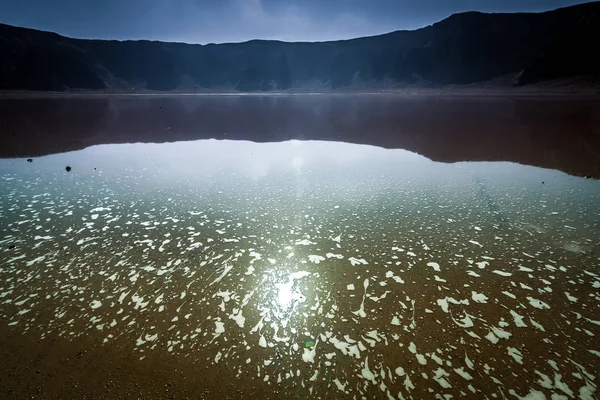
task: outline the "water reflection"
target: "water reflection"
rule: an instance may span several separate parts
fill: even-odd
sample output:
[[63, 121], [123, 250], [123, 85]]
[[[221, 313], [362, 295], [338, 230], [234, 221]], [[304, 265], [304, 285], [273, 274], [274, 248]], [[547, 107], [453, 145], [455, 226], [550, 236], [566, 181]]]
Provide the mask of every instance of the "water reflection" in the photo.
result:
[[287, 281], [280, 282], [275, 284], [275, 288], [277, 289], [277, 296], [274, 305], [282, 310], [282, 314], [277, 317], [285, 326], [286, 322], [285, 319], [289, 318], [289, 315], [296, 305], [304, 302], [306, 298], [301, 292], [297, 281], [302, 278], [310, 275], [310, 273], [306, 271], [301, 271], [291, 274], [286, 277]]
[[[592, 398], [597, 393], [600, 284], [600, 247], [599, 182], [551, 170], [504, 162], [438, 163], [408, 151], [337, 142], [297, 141], [274, 143], [202, 140], [161, 144], [98, 145], [79, 151], [36, 158], [31, 164], [19, 159], [0, 160], [0, 246], [0, 346], [6, 366], [44, 371], [68, 357], [80, 362], [60, 364], [65, 376], [87, 367], [86, 381], [135, 380], [138, 371], [188, 387], [201, 385], [214, 398], [260, 392], [262, 398], [355, 397], [399, 399], [519, 396], [533, 398], [569, 396]], [[96, 354], [77, 358], [81, 347], [96, 349]], [[107, 363], [111, 368], [96, 369], [97, 362]], [[35, 348], [37, 342], [58, 345]]]
[[289, 96], [98, 96], [56, 98], [0, 98], [0, 157], [28, 157], [81, 149], [95, 144], [149, 142], [166, 142], [214, 138], [266, 142], [294, 139], [309, 140], [330, 140], [410, 150], [433, 160], [446, 162], [469, 161], [509, 161], [548, 168], [559, 169], [571, 174], [600, 178], [600, 103], [597, 99], [469, 96], [349, 95]]

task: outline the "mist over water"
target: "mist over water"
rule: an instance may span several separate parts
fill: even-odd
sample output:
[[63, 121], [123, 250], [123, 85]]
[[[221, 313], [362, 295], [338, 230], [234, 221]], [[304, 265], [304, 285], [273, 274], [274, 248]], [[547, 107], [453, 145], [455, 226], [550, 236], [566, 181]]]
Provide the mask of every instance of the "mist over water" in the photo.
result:
[[560, 171], [506, 162], [436, 162], [410, 151], [339, 142], [293, 140], [276, 143], [205, 139], [170, 143], [103, 144], [76, 151], [37, 157], [30, 164], [21, 159], [0, 159], [0, 307], [3, 353], [16, 369], [28, 341], [41, 342], [37, 364], [45, 375], [62, 359], [61, 371], [79, 371], [91, 381], [114, 374], [93, 368], [95, 364], [118, 366], [122, 382], [136, 382], [136, 370], [153, 378], [154, 391], [167, 380], [191, 397], [252, 395], [267, 398], [486, 398], [593, 398], [597, 392], [600, 283], [600, 214], [600, 186], [596, 180], [572, 176]]

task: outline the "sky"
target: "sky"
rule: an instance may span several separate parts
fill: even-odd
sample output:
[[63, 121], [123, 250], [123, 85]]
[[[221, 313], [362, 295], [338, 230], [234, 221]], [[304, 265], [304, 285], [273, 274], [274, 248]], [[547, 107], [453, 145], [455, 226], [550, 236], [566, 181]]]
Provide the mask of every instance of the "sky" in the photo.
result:
[[580, 3], [575, 0], [0, 0], [0, 22], [8, 24], [56, 32], [69, 37], [101, 39], [141, 39], [198, 43], [238, 42], [254, 39], [272, 39], [290, 41], [317, 41], [342, 39], [379, 34], [402, 29], [414, 29], [429, 25], [457, 12], [476, 10], [486, 12], [537, 12]]

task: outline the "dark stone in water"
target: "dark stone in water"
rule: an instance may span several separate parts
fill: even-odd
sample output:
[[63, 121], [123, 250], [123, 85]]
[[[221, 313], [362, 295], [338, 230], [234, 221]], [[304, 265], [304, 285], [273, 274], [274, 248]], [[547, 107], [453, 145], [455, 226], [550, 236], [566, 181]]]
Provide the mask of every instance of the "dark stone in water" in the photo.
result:
[[33, 161], [30, 157], [28, 160], [27, 158], [27, 162], [30, 163]]
[[71, 167], [70, 166], [66, 166], [65, 170], [68, 172], [72, 171], [71, 170]]

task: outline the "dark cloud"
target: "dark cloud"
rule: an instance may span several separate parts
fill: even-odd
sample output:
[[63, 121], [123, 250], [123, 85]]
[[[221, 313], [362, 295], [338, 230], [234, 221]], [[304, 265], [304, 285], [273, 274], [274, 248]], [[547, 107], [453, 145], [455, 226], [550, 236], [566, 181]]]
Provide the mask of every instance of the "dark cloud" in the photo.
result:
[[330, 40], [377, 34], [400, 29], [413, 29], [433, 23], [453, 13], [470, 10], [493, 12], [540, 11], [580, 3], [572, 0], [318, 0], [77, 0], [19, 0], [15, 1], [0, 1], [0, 22], [52, 31], [74, 37], [110, 39], [145, 39], [192, 42], [199, 43], [241, 41], [255, 38], [300, 41]]

